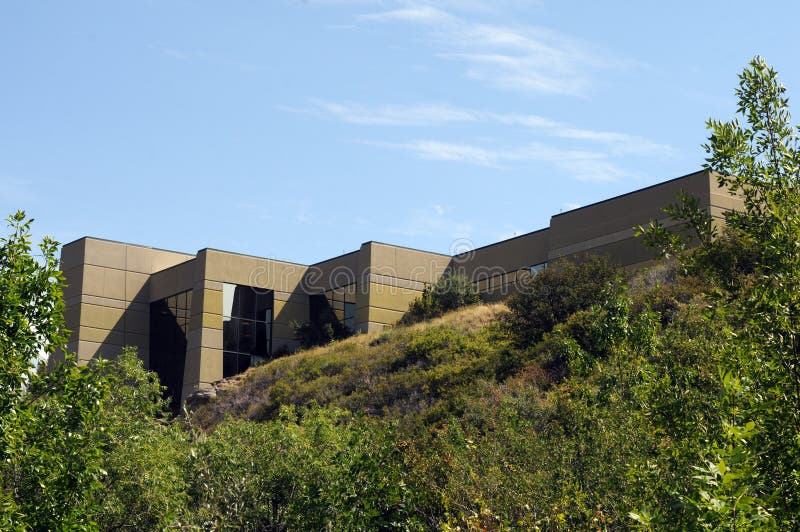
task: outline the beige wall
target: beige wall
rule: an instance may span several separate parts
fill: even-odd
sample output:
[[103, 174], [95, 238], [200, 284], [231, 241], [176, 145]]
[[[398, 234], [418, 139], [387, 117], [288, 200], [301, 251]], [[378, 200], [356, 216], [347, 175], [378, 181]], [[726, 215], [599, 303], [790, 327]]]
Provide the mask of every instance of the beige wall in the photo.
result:
[[362, 260], [361, 276], [362, 295], [356, 313], [357, 328], [363, 331], [379, 330], [397, 322], [407, 310], [409, 302], [419, 296], [426, 285], [435, 283], [451, 262], [451, 256], [373, 242], [367, 242], [361, 246]]
[[328, 290], [348, 285], [357, 282], [363, 261], [361, 250], [357, 250], [334, 258], [311, 265], [305, 274], [302, 285], [303, 291], [308, 294], [321, 293]]
[[716, 219], [721, 219], [725, 210], [742, 209], [741, 199], [733, 196], [725, 189], [718, 186], [716, 176], [706, 171], [700, 171], [624, 195], [561, 214], [552, 217], [548, 228], [476, 249], [453, 257], [450, 269], [476, 282], [478, 290], [489, 300], [501, 299], [524, 288], [532, 279], [528, 268], [536, 264], [549, 263], [565, 258], [575, 260], [590, 254], [605, 255], [621, 265], [628, 266], [646, 263], [654, 258], [654, 253], [635, 236], [635, 226], [645, 225], [653, 218], [669, 228], [677, 224], [663, 213], [663, 208], [676, 201], [680, 191], [697, 197]]
[[71, 331], [68, 349], [77, 353], [80, 360], [85, 362], [95, 356], [114, 357], [127, 345], [136, 347], [141, 358], [147, 363], [149, 356], [149, 286], [150, 276], [153, 272], [192, 259], [190, 255], [100, 239], [85, 237], [62, 247], [61, 260], [67, 286], [65, 290], [66, 324]]
[[[524, 288], [531, 280], [530, 266], [591, 253], [606, 254], [623, 265], [642, 264], [653, 256], [634, 235], [633, 227], [657, 218], [668, 227], [671, 223], [661, 209], [674, 201], [681, 190], [696, 196], [718, 218], [727, 210], [741, 207], [741, 200], [718, 188], [715, 176], [702, 171], [552, 217], [550, 227], [452, 257], [373, 241], [365, 243], [356, 251], [309, 266], [209, 249], [193, 255], [86, 237], [62, 247], [62, 266], [67, 282], [65, 292], [67, 325], [72, 331], [68, 346], [83, 362], [99, 354], [114, 357], [124, 345], [135, 345], [144, 361], [149, 364], [149, 303], [190, 289], [193, 295], [184, 372], [183, 397], [222, 378], [222, 294], [223, 282], [274, 290], [273, 350], [296, 347], [290, 322], [309, 320], [309, 294], [346, 294], [347, 300], [356, 302], [355, 329], [362, 332], [382, 329], [397, 322], [426, 285], [435, 283], [446, 269], [469, 277], [488, 299], [500, 299]], [[333, 309], [343, 318], [343, 304]]]
[[629, 265], [653, 259], [653, 253], [634, 236], [634, 226], [645, 225], [652, 219], [659, 220], [667, 226], [674, 224], [663, 211], [664, 207], [675, 202], [682, 191], [698, 198], [702, 205], [709, 205], [711, 177], [707, 171], [701, 171], [650, 187], [551, 217], [550, 227], [550, 247], [548, 255], [549, 261], [588, 253], [606, 255], [622, 265]]
[[519, 285], [530, 281], [529, 267], [547, 262], [549, 246], [549, 229], [540, 230], [454, 256], [450, 265], [452, 272], [465, 276], [476, 283], [478, 290], [486, 300], [492, 301], [501, 299], [519, 291]]
[[295, 321], [302, 322], [308, 320], [308, 299], [299, 293], [301, 282], [308, 268], [302, 265], [211, 249], [205, 249], [198, 252], [193, 277], [193, 300], [182, 393], [183, 398], [196, 389], [210, 387], [212, 383], [223, 378], [222, 351], [222, 297], [223, 283], [236, 284], [274, 290], [274, 303], [272, 333], [272, 343], [273, 351], [286, 347], [292, 349], [296, 347], [290, 322]]

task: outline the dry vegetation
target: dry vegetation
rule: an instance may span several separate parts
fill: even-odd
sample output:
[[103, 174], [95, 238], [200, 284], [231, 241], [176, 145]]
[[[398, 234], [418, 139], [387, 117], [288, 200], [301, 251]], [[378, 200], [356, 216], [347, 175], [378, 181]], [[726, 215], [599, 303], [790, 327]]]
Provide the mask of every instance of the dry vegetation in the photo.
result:
[[273, 418], [281, 404], [305, 405], [314, 402], [323, 405], [341, 406], [349, 410], [375, 415], [388, 410], [421, 411], [432, 408], [450, 386], [471, 380], [494, 367], [485, 360], [494, 350], [487, 345], [493, 331], [489, 330], [507, 310], [504, 304], [488, 304], [468, 307], [427, 322], [357, 336], [274, 360], [218, 385], [217, 397], [193, 413], [194, 419], [208, 429], [227, 417], [261, 420]]

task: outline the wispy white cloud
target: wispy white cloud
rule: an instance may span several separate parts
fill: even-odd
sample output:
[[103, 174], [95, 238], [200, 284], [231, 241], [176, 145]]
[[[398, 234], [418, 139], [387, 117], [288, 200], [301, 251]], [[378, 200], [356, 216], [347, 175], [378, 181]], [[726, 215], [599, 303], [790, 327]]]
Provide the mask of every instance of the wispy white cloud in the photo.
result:
[[598, 151], [563, 149], [539, 143], [533, 143], [509, 149], [494, 149], [469, 144], [444, 142], [433, 140], [415, 140], [407, 142], [383, 142], [361, 141], [362, 143], [407, 151], [421, 159], [462, 163], [501, 169], [513, 163], [522, 164], [547, 164], [564, 172], [579, 181], [592, 182], [611, 182], [630, 177], [629, 173], [609, 158], [608, 154]]
[[449, 23], [454, 23], [458, 20], [446, 12], [430, 5], [421, 3], [416, 5], [356, 16], [358, 20], [376, 22], [406, 22], [432, 24]]
[[468, 144], [430, 140], [413, 140], [405, 142], [388, 142], [361, 140], [357, 143], [385, 148], [403, 150], [411, 153], [421, 159], [437, 161], [456, 162], [495, 168], [504, 168], [499, 163], [504, 160], [509, 160], [508, 153], [498, 150], [488, 149]]
[[674, 151], [671, 146], [655, 142], [639, 136], [616, 132], [576, 127], [570, 124], [538, 115], [526, 114], [492, 113], [438, 103], [429, 103], [405, 105], [367, 105], [349, 102], [340, 103], [321, 100], [312, 100], [312, 106], [304, 108], [278, 107], [282, 110], [297, 113], [332, 117], [346, 123], [362, 125], [411, 127], [416, 126], [441, 126], [470, 123], [479, 125], [486, 124], [494, 124], [531, 129], [547, 137], [565, 139], [587, 144], [602, 145], [611, 155], [639, 155], [663, 157], [669, 157]]
[[596, 183], [613, 182], [632, 177], [629, 172], [625, 170], [616, 163], [607, 159], [603, 160], [600, 158], [578, 158], [550, 161], [557, 167], [567, 174], [572, 176], [579, 181]]
[[442, 104], [393, 105], [369, 106], [353, 103], [338, 103], [320, 100], [312, 100], [316, 109], [348, 123], [366, 125], [405, 126], [426, 126], [441, 125], [451, 123], [474, 122], [480, 118], [474, 111], [456, 108]]
[[462, 162], [478, 165], [492, 167], [499, 167], [498, 163], [500, 160], [507, 159], [507, 155], [503, 153], [465, 144], [450, 143], [431, 140], [418, 140], [403, 144], [399, 144], [396, 146], [413, 151], [421, 158], [432, 160]]
[[477, 23], [455, 14], [449, 4], [417, 0], [404, 2], [397, 7], [359, 15], [356, 20], [366, 23], [400, 23], [422, 25], [427, 32], [428, 38], [435, 47], [438, 58], [460, 62], [465, 65], [467, 77], [498, 88], [551, 94], [584, 95], [591, 90], [593, 72], [615, 66], [627, 66], [633, 63], [606, 53], [598, 52], [597, 47], [551, 29], [533, 26], [513, 26]]

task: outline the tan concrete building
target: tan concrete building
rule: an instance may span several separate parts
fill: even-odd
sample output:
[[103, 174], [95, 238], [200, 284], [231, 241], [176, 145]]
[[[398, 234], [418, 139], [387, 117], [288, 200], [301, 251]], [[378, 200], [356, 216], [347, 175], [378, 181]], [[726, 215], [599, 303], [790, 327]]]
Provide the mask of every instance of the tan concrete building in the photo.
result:
[[62, 250], [62, 266], [68, 285], [65, 291], [67, 325], [72, 331], [68, 348], [85, 361], [97, 356], [114, 357], [125, 346], [135, 346], [147, 367], [157, 372], [176, 402], [195, 390], [297, 347], [291, 322], [310, 322], [327, 312], [353, 331], [368, 332], [395, 324], [427, 284], [434, 283], [446, 270], [465, 275], [491, 300], [525, 289], [533, 275], [552, 261], [588, 253], [605, 255], [625, 267], [645, 262], [653, 256], [634, 235], [634, 227], [655, 218], [670, 226], [661, 209], [673, 201], [681, 190], [695, 196], [718, 219], [726, 209], [736, 208], [739, 200], [718, 188], [714, 177], [702, 171], [551, 217], [550, 227], [453, 256], [439, 254], [375, 242], [364, 243], [355, 251], [311, 265], [303, 265], [206, 248], [193, 255], [88, 237], [66, 244]]

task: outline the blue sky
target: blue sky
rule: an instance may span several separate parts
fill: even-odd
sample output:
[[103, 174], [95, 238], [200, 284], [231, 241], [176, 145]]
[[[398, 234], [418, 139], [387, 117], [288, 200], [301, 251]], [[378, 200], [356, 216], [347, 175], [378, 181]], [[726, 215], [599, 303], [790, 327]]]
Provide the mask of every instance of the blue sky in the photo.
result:
[[0, 4], [0, 210], [5, 216], [21, 208], [36, 219], [36, 236], [49, 233], [63, 243], [88, 235], [189, 252], [211, 247], [309, 264], [357, 248], [364, 241], [375, 240], [447, 253], [546, 227], [550, 215], [700, 169], [706, 119], [734, 115], [736, 76], [755, 53], [766, 57], [790, 89], [800, 86], [796, 39], [797, 8], [793, 2], [658, 2], [339, 0], [61, 2], [9, 1]]

